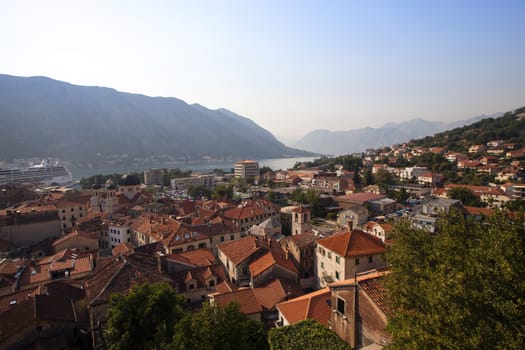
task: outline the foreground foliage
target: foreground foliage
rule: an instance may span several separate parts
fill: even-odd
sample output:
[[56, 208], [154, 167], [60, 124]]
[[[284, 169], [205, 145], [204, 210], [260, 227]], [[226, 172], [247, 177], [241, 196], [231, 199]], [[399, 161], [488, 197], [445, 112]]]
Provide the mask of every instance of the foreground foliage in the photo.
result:
[[266, 333], [261, 323], [252, 320], [241, 312], [238, 304], [232, 303], [224, 308], [211, 306], [205, 303], [203, 307], [199, 312], [192, 314], [188, 314], [176, 325], [174, 341], [169, 349], [177, 349], [214, 350], [212, 349], [231, 350], [236, 349], [243, 350], [268, 349]]
[[393, 304], [398, 312], [390, 318], [388, 328], [392, 335], [390, 349], [525, 349], [525, 240], [523, 216], [501, 212], [483, 220], [466, 218], [458, 211], [453, 211], [441, 220], [438, 234], [432, 234], [427, 231], [413, 228], [408, 222], [403, 222], [396, 227], [391, 248], [387, 256], [392, 272], [386, 284]]
[[170, 343], [173, 337], [175, 324], [181, 320], [186, 313], [184, 306], [186, 301], [168, 284], [162, 283], [153, 285], [145, 284], [133, 288], [127, 296], [119, 294], [113, 294], [110, 299], [111, 306], [108, 312], [108, 325], [105, 334], [109, 349], [152, 349]]
[[307, 320], [286, 327], [276, 328], [270, 330], [268, 338], [271, 350], [316, 350], [320, 349], [329, 350], [346, 350], [350, 349], [349, 345], [341, 339], [333, 332], [314, 320]]
[[176, 293], [175, 289], [166, 283], [152, 285], [146, 284], [134, 287], [127, 296], [116, 294], [112, 295], [110, 300], [111, 306], [108, 312], [108, 323], [105, 333], [106, 341], [109, 349], [186, 349], [221, 350], [236, 349], [247, 350], [268, 348], [265, 331], [262, 324], [250, 319], [240, 311], [238, 304], [231, 304], [224, 308], [220, 307], [212, 307], [205, 303], [200, 311], [191, 311], [186, 308], [187, 304], [184, 298]]

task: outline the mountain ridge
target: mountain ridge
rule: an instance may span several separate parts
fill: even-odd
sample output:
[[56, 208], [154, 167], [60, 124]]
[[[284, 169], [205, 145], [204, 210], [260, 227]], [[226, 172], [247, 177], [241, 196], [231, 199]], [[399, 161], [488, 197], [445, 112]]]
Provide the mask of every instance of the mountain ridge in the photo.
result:
[[259, 126], [250, 119], [223, 108], [212, 110], [198, 104], [189, 104], [175, 97], [147, 96], [142, 94], [121, 92], [109, 87], [76, 85], [46, 77], [19, 77], [0, 74], [0, 116], [2, 120], [0, 131], [5, 136], [0, 139], [0, 158], [54, 157], [85, 162], [95, 162], [102, 157], [109, 158], [118, 156], [143, 158], [158, 156], [176, 159], [195, 160], [207, 158], [223, 159], [260, 158], [278, 158], [290, 156], [309, 156], [313, 153], [287, 147], [279, 141], [267, 130]]
[[443, 131], [453, 129], [460, 126], [472, 124], [484, 118], [490, 118], [501, 116], [503, 113], [496, 113], [489, 115], [481, 115], [462, 120], [452, 122], [428, 121], [422, 118], [415, 118], [410, 120], [397, 123], [389, 122], [378, 128], [367, 127], [343, 131], [333, 131], [325, 129], [317, 129], [312, 131], [296, 142], [292, 146], [315, 152], [331, 155], [339, 155], [357, 152], [361, 152], [368, 148], [374, 149], [427, 136], [430, 136]]

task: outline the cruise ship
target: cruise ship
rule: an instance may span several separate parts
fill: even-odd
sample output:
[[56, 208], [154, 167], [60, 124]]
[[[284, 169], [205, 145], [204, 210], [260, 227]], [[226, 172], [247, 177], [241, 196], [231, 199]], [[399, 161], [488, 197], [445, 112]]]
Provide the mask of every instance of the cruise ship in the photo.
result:
[[40, 164], [31, 166], [25, 169], [14, 168], [8, 169], [0, 169], [0, 184], [15, 183], [39, 183], [47, 186], [53, 183], [64, 184], [72, 182], [73, 178], [71, 173], [64, 166], [56, 164], [50, 164], [47, 160], [43, 160]]

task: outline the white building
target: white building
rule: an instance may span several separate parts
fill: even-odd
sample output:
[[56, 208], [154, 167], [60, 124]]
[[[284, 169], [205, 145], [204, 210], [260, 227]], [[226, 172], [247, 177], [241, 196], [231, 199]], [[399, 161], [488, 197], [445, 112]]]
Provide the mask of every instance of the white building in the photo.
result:
[[193, 187], [202, 185], [211, 188], [215, 187], [216, 182], [215, 179], [215, 175], [209, 174], [207, 175], [198, 175], [189, 177], [181, 178], [175, 178], [170, 180], [170, 184], [173, 190], [187, 190], [191, 186]]
[[243, 160], [235, 163], [234, 169], [234, 173], [236, 178], [244, 178], [255, 177], [259, 175], [259, 165], [257, 161], [251, 160]]
[[328, 284], [352, 278], [358, 273], [386, 266], [384, 255], [386, 251], [384, 243], [378, 238], [372, 235], [359, 230], [354, 230], [336, 234], [326, 238], [318, 239], [317, 244], [316, 260], [317, 288], [325, 288]]

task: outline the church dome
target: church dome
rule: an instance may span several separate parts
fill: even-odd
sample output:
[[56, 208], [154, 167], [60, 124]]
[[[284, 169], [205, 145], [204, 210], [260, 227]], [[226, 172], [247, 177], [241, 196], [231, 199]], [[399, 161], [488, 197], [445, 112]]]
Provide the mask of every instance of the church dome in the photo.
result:
[[105, 188], [108, 190], [116, 190], [116, 186], [112, 183], [110, 184]]
[[98, 190], [102, 188], [102, 186], [100, 184], [96, 183], [94, 184], [93, 184], [91, 188], [94, 190]]
[[118, 181], [119, 186], [133, 186], [140, 185], [140, 180], [138, 176], [130, 174], [125, 174], [120, 178], [119, 183]]

